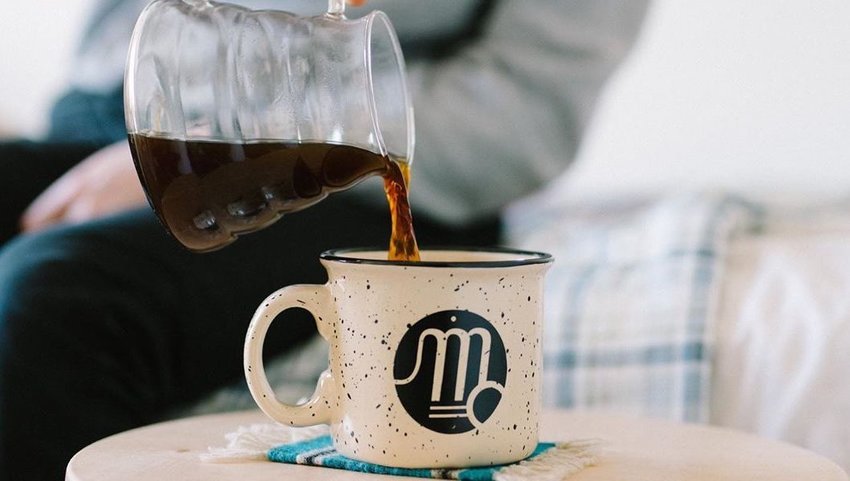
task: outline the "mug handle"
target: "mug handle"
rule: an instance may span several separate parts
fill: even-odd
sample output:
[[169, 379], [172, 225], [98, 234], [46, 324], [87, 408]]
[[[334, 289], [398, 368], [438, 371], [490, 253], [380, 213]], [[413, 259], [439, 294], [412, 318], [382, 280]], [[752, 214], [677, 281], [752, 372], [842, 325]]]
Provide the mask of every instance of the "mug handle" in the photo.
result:
[[315, 319], [318, 330], [324, 339], [328, 341], [332, 325], [333, 313], [327, 311], [327, 306], [332, 305], [332, 300], [326, 285], [293, 285], [281, 289], [268, 296], [256, 311], [247, 330], [244, 348], [244, 368], [247, 384], [254, 399], [264, 413], [279, 423], [294, 426], [307, 426], [331, 423], [332, 407], [337, 405], [335, 381], [329, 370], [325, 370], [320, 377], [316, 388], [312, 396], [306, 403], [299, 405], [286, 404], [277, 399], [265, 373], [262, 356], [265, 337], [271, 324], [278, 314], [289, 308], [303, 308], [310, 312]]

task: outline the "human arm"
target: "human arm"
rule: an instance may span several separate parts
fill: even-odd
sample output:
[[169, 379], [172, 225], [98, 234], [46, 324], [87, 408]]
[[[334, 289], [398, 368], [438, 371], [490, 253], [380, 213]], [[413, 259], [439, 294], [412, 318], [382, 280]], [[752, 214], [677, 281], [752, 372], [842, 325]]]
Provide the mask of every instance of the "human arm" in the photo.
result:
[[[510, 202], [538, 188], [564, 170], [572, 160], [594, 104], [604, 82], [627, 51], [638, 30], [646, 2], [642, 0], [609, 1], [595, 0], [530, 0], [522, 2], [502, 0], [497, 3], [481, 37], [447, 57], [436, 59], [412, 59], [409, 64], [409, 84], [417, 114], [417, 143], [411, 194], [414, 207], [449, 222], [459, 223], [495, 213]], [[22, 223], [27, 231], [64, 221], [83, 221], [144, 203], [125, 142], [124, 152], [85, 161], [50, 188], [27, 210]], [[85, 165], [98, 166], [113, 178], [108, 182]], [[374, 2], [389, 9], [393, 1]], [[437, 14], [422, 21], [437, 22]]]
[[[78, 61], [82, 66], [71, 80], [77, 95], [65, 96], [62, 111], [71, 113], [59, 116], [61, 129], [52, 134], [66, 140], [102, 141], [106, 138], [115, 138], [123, 133], [123, 117], [120, 106], [123, 97], [113, 87], [120, 82], [127, 46], [120, 40], [129, 37], [133, 22], [148, 0], [129, 0], [122, 2], [102, 2], [84, 43], [83, 53]], [[20, 225], [22, 232], [32, 232], [60, 223], [76, 223], [95, 219], [111, 214], [145, 205], [145, 196], [135, 170], [127, 141], [122, 139], [85, 159], [58, 179], [34, 200], [21, 216]], [[82, 106], [86, 107], [106, 105], [110, 107], [89, 117], [87, 127], [80, 133], [78, 120]], [[353, 7], [365, 4], [367, 0], [346, 0]], [[93, 130], [103, 130], [93, 139]], [[119, 69], [114, 60], [121, 56]], [[100, 128], [107, 119], [108, 129]]]
[[409, 81], [416, 111], [416, 149], [411, 190], [412, 204], [444, 220], [459, 223], [497, 212], [509, 202], [535, 190], [565, 170], [573, 158], [598, 96], [605, 81], [625, 55], [637, 34], [646, 5], [645, 1], [580, 1], [540, 0], [517, 2], [503, 0], [498, 2], [480, 38], [448, 57], [436, 60], [423, 59], [409, 62]]
[[94, 219], [144, 205], [145, 196], [135, 170], [127, 142], [121, 141], [99, 150], [79, 163], [54, 182], [32, 202], [22, 215], [20, 223], [22, 231], [27, 232], [37, 231], [58, 223], [76, 223]]

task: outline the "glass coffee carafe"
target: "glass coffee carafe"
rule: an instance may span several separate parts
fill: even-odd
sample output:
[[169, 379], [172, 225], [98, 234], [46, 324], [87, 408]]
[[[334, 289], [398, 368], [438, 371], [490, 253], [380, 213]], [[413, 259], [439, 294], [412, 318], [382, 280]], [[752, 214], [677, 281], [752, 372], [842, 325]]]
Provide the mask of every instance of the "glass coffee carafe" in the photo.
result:
[[217, 249], [234, 241], [238, 235], [264, 228], [285, 213], [308, 207], [334, 192], [347, 189], [368, 176], [385, 175], [391, 163], [406, 172], [413, 155], [413, 114], [406, 84], [404, 61], [394, 29], [385, 14], [376, 11], [353, 21], [344, 16], [344, 0], [330, 0], [327, 14], [307, 18], [280, 11], [250, 9], [203, 0], [155, 0], [143, 11], [133, 34], [125, 80], [125, 113], [130, 142], [137, 170], [152, 207], [171, 234], [188, 249], [200, 252]]

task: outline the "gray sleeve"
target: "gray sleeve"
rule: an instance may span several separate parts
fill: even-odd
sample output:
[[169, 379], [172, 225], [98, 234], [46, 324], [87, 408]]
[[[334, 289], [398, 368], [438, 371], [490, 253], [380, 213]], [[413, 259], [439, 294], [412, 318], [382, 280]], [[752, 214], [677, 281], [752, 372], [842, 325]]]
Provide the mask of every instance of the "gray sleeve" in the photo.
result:
[[[594, 104], [604, 82], [628, 50], [638, 30], [648, 0], [498, 0], [481, 37], [449, 57], [435, 60], [409, 58], [409, 81], [416, 111], [416, 146], [411, 192], [415, 212], [425, 211], [447, 222], [462, 222], [497, 212], [510, 202], [537, 189], [562, 172], [572, 160]], [[108, 91], [121, 83], [127, 45], [136, 17], [148, 0], [99, 0], [94, 23], [82, 44], [71, 84], [86, 91]], [[374, 8], [386, 9], [404, 40], [435, 41], [462, 30], [483, 0], [371, 0], [365, 9], [351, 9], [354, 16]], [[320, 11], [327, 3], [316, 0], [236, 0], [251, 7], [273, 6], [307, 14], [309, 9]], [[382, 201], [378, 182], [368, 182], [372, 197]]]
[[458, 223], [497, 212], [509, 202], [537, 189], [563, 171], [572, 160], [601, 88], [607, 78], [629, 49], [639, 29], [647, 1], [629, 0], [502, 0], [497, 6], [480, 39], [450, 58], [437, 61], [410, 61], [409, 80], [415, 107], [417, 141], [413, 167], [411, 200], [415, 210], [425, 211], [445, 221]]

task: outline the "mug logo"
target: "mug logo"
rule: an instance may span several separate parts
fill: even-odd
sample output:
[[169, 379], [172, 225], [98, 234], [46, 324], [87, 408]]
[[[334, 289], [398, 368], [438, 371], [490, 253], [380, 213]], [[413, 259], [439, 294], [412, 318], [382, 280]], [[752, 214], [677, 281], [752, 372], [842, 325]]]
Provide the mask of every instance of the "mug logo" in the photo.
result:
[[506, 351], [502, 339], [491, 323], [478, 314], [460, 310], [447, 310], [431, 314], [412, 325], [402, 338], [397, 348], [393, 370], [397, 393], [404, 408], [420, 425], [437, 432], [449, 434], [464, 433], [481, 426], [490, 418], [501, 400], [506, 381], [507, 367]]

